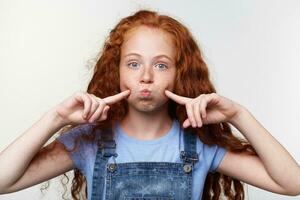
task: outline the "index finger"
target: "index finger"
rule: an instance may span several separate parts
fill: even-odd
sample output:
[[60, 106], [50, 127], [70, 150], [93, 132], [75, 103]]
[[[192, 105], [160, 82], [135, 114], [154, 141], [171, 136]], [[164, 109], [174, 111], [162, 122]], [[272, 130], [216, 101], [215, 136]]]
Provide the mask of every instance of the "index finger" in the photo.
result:
[[126, 90], [126, 91], [121, 92], [115, 95], [106, 97], [107, 98], [103, 98], [103, 99], [106, 103], [106, 104], [110, 105], [115, 103], [125, 98], [130, 94], [130, 90]]
[[190, 98], [177, 95], [177, 94], [170, 92], [172, 91], [166, 90], [165, 91], [166, 96], [178, 103], [182, 105], [185, 105], [190, 99]]

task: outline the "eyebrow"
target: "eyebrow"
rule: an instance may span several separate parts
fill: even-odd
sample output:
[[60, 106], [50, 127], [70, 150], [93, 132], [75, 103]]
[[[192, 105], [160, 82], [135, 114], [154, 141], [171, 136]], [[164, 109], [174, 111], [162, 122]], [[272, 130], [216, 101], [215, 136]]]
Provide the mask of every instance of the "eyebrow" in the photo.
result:
[[[158, 55], [154, 57], [155, 59], [162, 58], [167, 58], [168, 60], [173, 61], [169, 56], [161, 54], [162, 55]], [[127, 57], [133, 55], [135, 56], [142, 57], [140, 54], [136, 53], [130, 53], [126, 55], [123, 57]]]

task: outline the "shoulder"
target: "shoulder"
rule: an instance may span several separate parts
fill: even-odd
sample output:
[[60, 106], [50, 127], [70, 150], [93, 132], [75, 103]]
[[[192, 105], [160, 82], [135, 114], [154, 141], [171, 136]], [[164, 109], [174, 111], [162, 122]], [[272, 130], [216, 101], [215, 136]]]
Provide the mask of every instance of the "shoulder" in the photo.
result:
[[219, 165], [225, 155], [227, 151], [226, 149], [216, 144], [212, 145], [205, 144], [198, 136], [197, 138], [197, 150], [199, 157], [199, 161], [200, 161], [204, 162], [206, 166], [208, 171], [213, 172], [214, 172]]
[[87, 145], [95, 142], [97, 135], [98, 134], [92, 134], [93, 128], [97, 125], [93, 123], [87, 123], [85, 124], [81, 124], [66, 131], [60, 134], [56, 139], [60, 142], [62, 143], [69, 149], [73, 148], [76, 142], [80, 146], [85, 146]]
[[82, 124], [72, 128], [63, 133], [55, 139], [57, 140], [65, 146], [67, 151], [68, 151], [75, 165], [81, 172], [86, 173], [86, 167], [90, 164], [86, 161], [89, 161], [93, 156], [94, 158], [96, 153], [97, 147], [96, 139], [97, 134], [94, 136], [91, 135], [91, 133], [96, 124], [89, 123], [87, 124]]
[[87, 123], [85, 124], [81, 124], [71, 128], [66, 131], [65, 131], [59, 135], [59, 138], [70, 137], [78, 137], [78, 136], [91, 134], [92, 131], [95, 126], [96, 125], [91, 123]]

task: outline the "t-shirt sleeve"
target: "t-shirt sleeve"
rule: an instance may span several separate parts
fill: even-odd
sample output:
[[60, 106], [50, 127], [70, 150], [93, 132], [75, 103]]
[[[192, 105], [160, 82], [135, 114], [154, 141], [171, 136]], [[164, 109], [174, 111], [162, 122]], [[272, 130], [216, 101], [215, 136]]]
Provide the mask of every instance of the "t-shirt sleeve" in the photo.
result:
[[214, 155], [211, 166], [210, 170], [211, 172], [215, 172], [215, 171], [221, 162], [227, 151], [225, 148], [218, 146], [217, 145]]
[[[84, 124], [75, 127], [63, 133], [55, 139], [57, 140], [65, 146], [69, 151], [72, 150], [75, 144], [77, 138], [84, 134], [90, 133], [91, 129], [91, 125], [89, 124]], [[86, 157], [89, 146], [87, 142], [80, 139], [78, 139], [77, 145], [74, 151], [70, 151], [69, 154], [74, 163], [75, 167], [79, 169], [82, 173], [85, 173], [85, 169]]]
[[206, 155], [206, 161], [209, 167], [208, 171], [214, 173], [217, 168], [221, 162], [225, 155], [227, 151], [226, 149], [220, 146], [216, 145], [211, 146], [205, 145], [207, 157]]

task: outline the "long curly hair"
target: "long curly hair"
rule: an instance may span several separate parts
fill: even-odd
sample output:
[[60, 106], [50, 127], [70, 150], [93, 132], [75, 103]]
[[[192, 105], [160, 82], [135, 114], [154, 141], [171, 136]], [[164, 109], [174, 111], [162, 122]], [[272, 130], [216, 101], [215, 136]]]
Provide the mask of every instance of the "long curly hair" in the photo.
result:
[[[132, 15], [122, 19], [119, 22], [110, 32], [98, 56], [97, 61], [93, 69], [93, 76], [87, 87], [87, 92], [96, 96], [102, 98], [120, 93], [119, 71], [120, 53], [125, 33], [141, 25], [161, 30], [168, 34], [172, 40], [175, 46], [175, 56], [176, 76], [175, 80], [174, 93], [186, 97], [195, 98], [201, 94], [216, 93], [216, 90], [209, 78], [209, 72], [200, 50], [195, 40], [187, 28], [177, 20], [167, 15], [162, 15], [150, 10], [139, 10]], [[214, 124], [206, 124], [199, 128], [188, 127], [187, 130], [192, 131], [199, 137], [202, 142], [208, 145], [218, 145], [232, 152], [245, 153], [257, 155], [253, 147], [249, 144], [245, 138], [240, 138], [233, 135], [230, 125], [225, 122]], [[215, 171], [216, 172], [208, 172], [204, 185], [202, 199], [207, 200], [213, 200], [220, 199], [221, 195], [231, 200], [241, 200], [245, 198], [243, 183], [240, 181]], [[74, 150], [79, 140], [86, 140], [93, 141], [95, 138], [96, 130], [110, 128], [113, 126], [115, 121], [122, 120], [125, 116], [128, 110], [127, 101], [123, 100], [111, 106], [107, 119], [97, 123], [92, 132], [88, 134], [82, 134], [75, 142]], [[87, 199], [87, 186], [85, 176], [75, 167], [72, 183], [71, 192], [72, 197], [77, 200], [83, 196]], [[177, 119], [182, 125], [187, 117], [186, 108], [171, 101], [168, 103], [168, 113], [172, 119]], [[76, 126], [69, 126], [62, 129], [62, 133]], [[64, 176], [67, 176], [65, 172]]]

